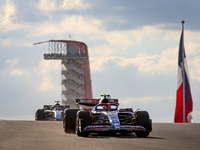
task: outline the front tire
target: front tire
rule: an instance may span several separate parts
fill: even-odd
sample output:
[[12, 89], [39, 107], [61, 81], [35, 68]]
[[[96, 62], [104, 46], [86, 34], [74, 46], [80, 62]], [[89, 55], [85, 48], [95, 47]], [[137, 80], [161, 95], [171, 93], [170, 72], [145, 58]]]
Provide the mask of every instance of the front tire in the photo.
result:
[[138, 111], [136, 112], [137, 118], [137, 125], [143, 126], [146, 130], [147, 131], [137, 131], [136, 133], [137, 137], [147, 137], [152, 130], [152, 126], [151, 119], [149, 119], [149, 115], [147, 111]]
[[78, 110], [79, 109], [69, 109], [65, 110], [65, 112], [63, 120], [63, 128], [66, 133], [74, 133], [75, 127], [75, 120], [76, 114]]
[[42, 109], [38, 109], [35, 114], [35, 120], [44, 120], [45, 116], [44, 110]]
[[[82, 136], [87, 137], [89, 134], [90, 133], [82, 130], [87, 126], [91, 124], [90, 112], [86, 111], [81, 111], [77, 114], [76, 121], [76, 125], [75, 132], [78, 136]], [[80, 130], [81, 127], [81, 132]]]

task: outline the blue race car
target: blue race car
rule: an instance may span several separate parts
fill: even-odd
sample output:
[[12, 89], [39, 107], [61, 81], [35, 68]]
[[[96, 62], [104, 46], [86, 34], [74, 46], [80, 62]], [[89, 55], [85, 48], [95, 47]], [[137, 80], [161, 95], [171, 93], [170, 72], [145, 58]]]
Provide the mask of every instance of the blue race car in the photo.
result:
[[43, 109], [38, 109], [35, 114], [35, 120], [63, 120], [64, 112], [65, 109], [70, 107], [67, 105], [60, 105], [59, 102], [61, 101], [54, 101], [56, 102], [55, 105], [45, 105], [44, 104]]
[[101, 99], [76, 99], [77, 107], [78, 105], [79, 109], [66, 109], [64, 113], [63, 124], [64, 131], [67, 133], [74, 133], [74, 132], [79, 136], [87, 136], [91, 133], [124, 133], [135, 132], [138, 138], [139, 137], [147, 137], [152, 130], [152, 124], [151, 120], [147, 111], [141, 111], [137, 110], [134, 112], [132, 108], [118, 109], [118, 99], [110, 99], [110, 95], [100, 95], [104, 97]]

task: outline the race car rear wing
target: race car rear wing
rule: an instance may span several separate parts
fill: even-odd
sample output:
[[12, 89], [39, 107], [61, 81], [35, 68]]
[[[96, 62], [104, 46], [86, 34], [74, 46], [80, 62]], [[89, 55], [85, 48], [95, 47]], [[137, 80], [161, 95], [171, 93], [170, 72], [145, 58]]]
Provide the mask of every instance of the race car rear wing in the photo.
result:
[[[44, 105], [43, 108], [48, 110], [49, 109], [53, 106], [55, 105]], [[60, 107], [65, 108], [63, 109], [70, 108], [70, 106], [68, 105], [60, 105]]]
[[[99, 104], [100, 99], [76, 99], [76, 104], [78, 104], [90, 106], [94, 106], [98, 104]], [[108, 99], [108, 103], [114, 103], [118, 104], [118, 99]]]
[[42, 107], [45, 108], [49, 109], [52, 108], [50, 107], [54, 105], [45, 105]]

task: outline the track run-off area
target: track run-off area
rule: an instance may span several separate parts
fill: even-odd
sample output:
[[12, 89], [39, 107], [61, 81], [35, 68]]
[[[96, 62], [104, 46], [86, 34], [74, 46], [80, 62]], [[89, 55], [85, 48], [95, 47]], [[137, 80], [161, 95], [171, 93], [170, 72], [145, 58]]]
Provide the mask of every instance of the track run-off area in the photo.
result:
[[66, 149], [71, 150], [134, 150], [152, 149], [181, 150], [187, 150], [185, 149], [195, 150], [200, 149], [200, 123], [185, 124], [163, 123], [153, 123], [153, 130], [147, 138], [137, 138], [134, 133], [125, 135], [103, 135], [93, 134], [88, 137], [79, 137], [74, 134], [66, 134], [63, 130], [62, 125], [62, 121], [16, 121], [0, 120], [0, 150], [20, 150], [24, 149], [29, 150], [34, 150], [38, 149], [45, 150], [62, 150]]

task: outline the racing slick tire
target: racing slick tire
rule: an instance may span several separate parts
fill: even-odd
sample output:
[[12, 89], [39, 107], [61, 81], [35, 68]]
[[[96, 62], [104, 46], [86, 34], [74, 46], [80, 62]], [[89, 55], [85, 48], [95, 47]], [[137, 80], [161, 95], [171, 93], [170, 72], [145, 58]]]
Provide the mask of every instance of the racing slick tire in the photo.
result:
[[35, 120], [44, 120], [45, 116], [44, 110], [42, 109], [38, 109], [35, 114]]
[[75, 122], [76, 114], [78, 110], [79, 109], [66, 109], [65, 112], [63, 120], [63, 128], [66, 133], [74, 133], [75, 129]]
[[[76, 123], [75, 132], [78, 136], [82, 136], [87, 137], [89, 134], [89, 132], [84, 132], [83, 129], [87, 126], [91, 124], [91, 121], [90, 112], [86, 111], [79, 111], [79, 113], [77, 113], [76, 119]], [[81, 127], [81, 131], [80, 132], [79, 126]]]
[[137, 118], [137, 125], [139, 125], [143, 126], [146, 130], [147, 131], [137, 131], [136, 133], [137, 137], [147, 137], [152, 130], [152, 123], [150, 118], [149, 120], [149, 115], [147, 111], [138, 111], [136, 112]]

